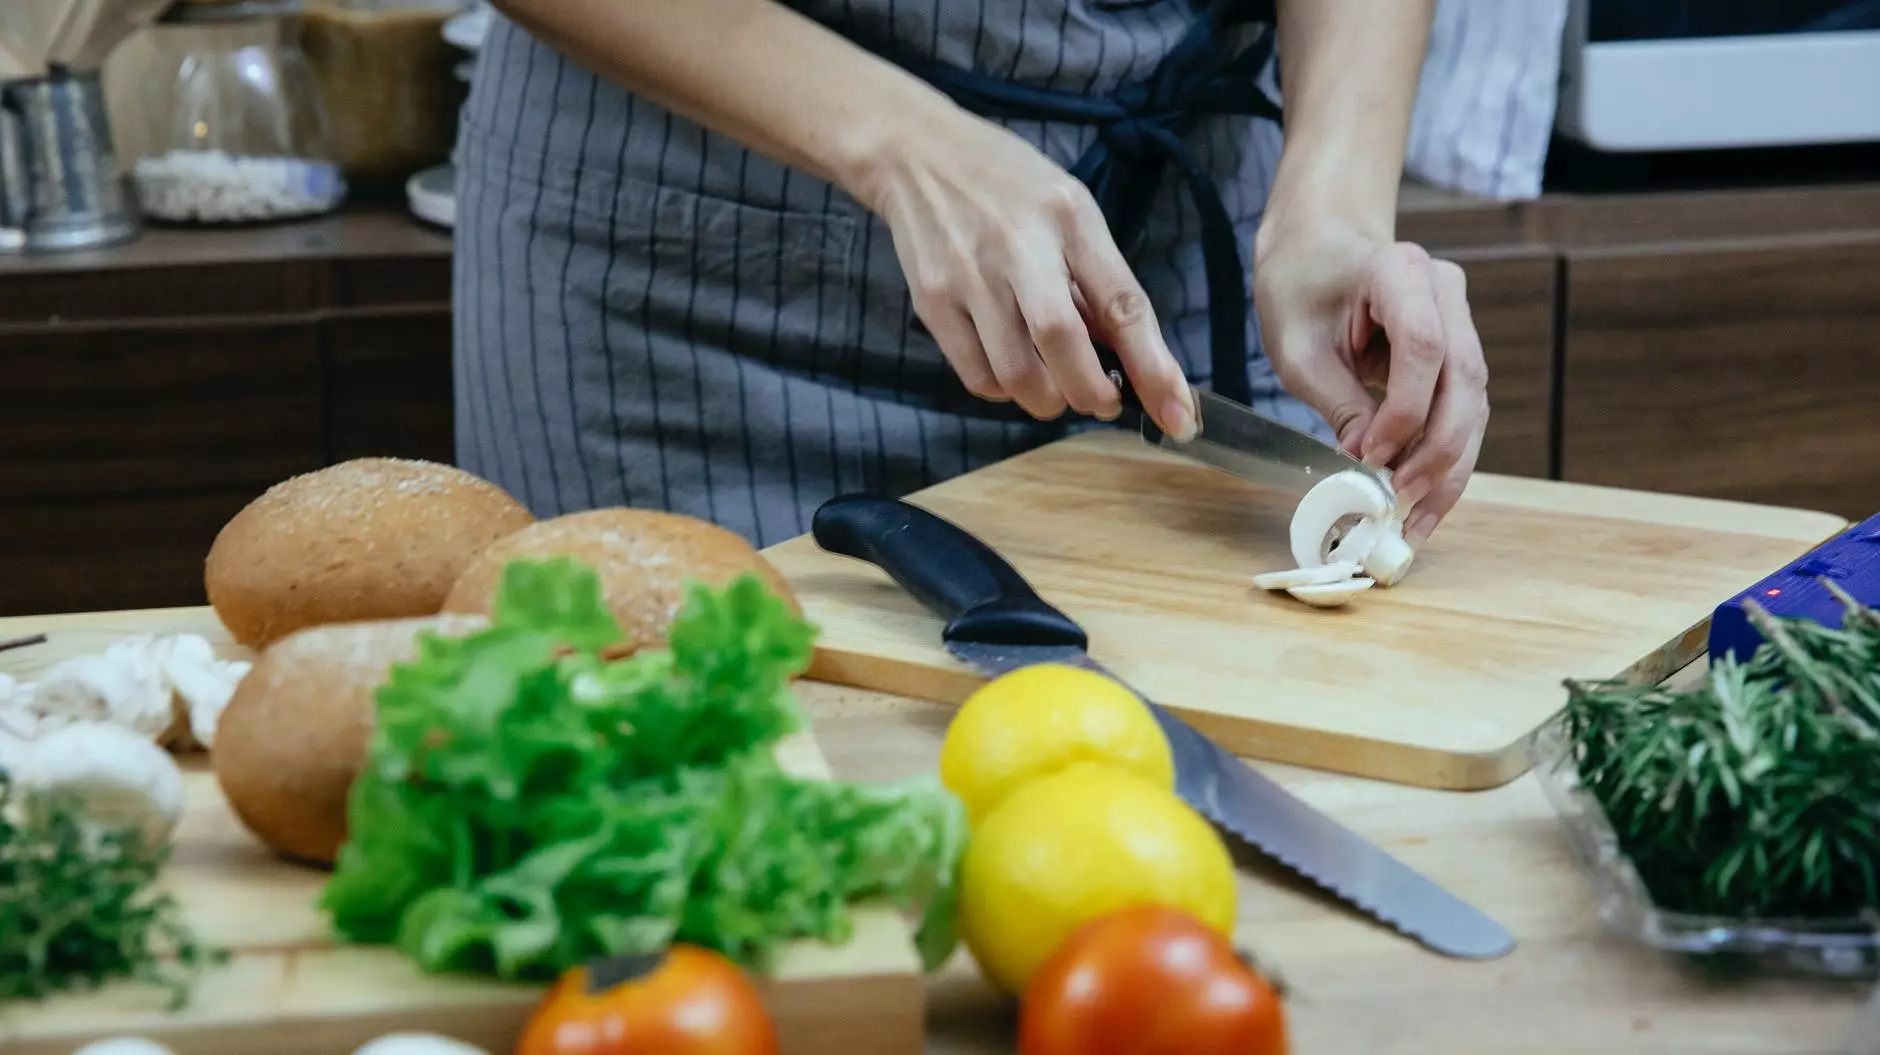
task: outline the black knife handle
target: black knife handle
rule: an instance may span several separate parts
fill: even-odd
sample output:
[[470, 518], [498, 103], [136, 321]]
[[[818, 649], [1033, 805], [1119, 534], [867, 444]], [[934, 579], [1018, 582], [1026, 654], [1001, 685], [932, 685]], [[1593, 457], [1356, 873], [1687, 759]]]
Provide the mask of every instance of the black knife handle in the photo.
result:
[[839, 496], [824, 503], [813, 516], [812, 535], [825, 551], [873, 563], [923, 605], [948, 621], [942, 637], [948, 641], [1006, 645], [1087, 645], [1087, 635], [1077, 623], [1042, 599], [1011, 565], [976, 536], [929, 511], [896, 499], [858, 494]]
[[1121, 397], [1123, 412], [1118, 422], [1126, 427], [1138, 428], [1147, 442], [1157, 444], [1162, 438], [1163, 432], [1143, 405], [1117, 355], [1105, 345], [1097, 343], [1095, 347], [1100, 366], [1117, 386]]

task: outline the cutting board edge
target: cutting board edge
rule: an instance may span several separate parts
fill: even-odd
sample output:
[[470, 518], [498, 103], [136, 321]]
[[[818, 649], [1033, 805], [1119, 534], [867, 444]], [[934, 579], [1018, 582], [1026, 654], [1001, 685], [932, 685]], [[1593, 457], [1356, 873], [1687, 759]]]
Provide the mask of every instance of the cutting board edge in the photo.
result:
[[[1532, 729], [1526, 729], [1507, 743], [1488, 749], [1467, 750], [1386, 742], [1338, 733], [1317, 732], [1312, 743], [1291, 742], [1296, 731], [1245, 717], [1230, 718], [1172, 705], [1168, 709], [1183, 718], [1206, 737], [1243, 760], [1300, 766], [1326, 772], [1438, 790], [1469, 791], [1496, 789], [1517, 779], [1529, 769], [1525, 748]], [[936, 669], [860, 654], [817, 649], [805, 678], [956, 707], [988, 680], [966, 668]], [[1332, 765], [1328, 759], [1343, 756], [1367, 761], [1366, 765]], [[1552, 713], [1534, 722], [1537, 729]]]

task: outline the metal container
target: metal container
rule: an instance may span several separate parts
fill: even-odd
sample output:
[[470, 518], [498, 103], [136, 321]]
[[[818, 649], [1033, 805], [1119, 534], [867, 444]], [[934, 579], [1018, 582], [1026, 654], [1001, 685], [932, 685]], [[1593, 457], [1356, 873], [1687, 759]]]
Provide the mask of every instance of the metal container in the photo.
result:
[[45, 77], [9, 82], [0, 87], [0, 246], [32, 251], [85, 249], [124, 242], [138, 237], [143, 224], [113, 147], [101, 81], [96, 73], [61, 72]]

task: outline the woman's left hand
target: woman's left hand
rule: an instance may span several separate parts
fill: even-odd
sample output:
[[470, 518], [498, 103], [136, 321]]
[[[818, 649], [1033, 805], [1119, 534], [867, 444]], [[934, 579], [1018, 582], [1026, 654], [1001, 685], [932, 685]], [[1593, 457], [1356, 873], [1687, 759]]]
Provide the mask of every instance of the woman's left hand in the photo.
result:
[[[1336, 431], [1341, 448], [1371, 464], [1390, 467], [1398, 494], [1417, 503], [1405, 531], [1411, 544], [1420, 544], [1457, 503], [1475, 466], [1489, 415], [1484, 356], [1467, 301], [1464, 272], [1453, 262], [1434, 259], [1418, 245], [1321, 230], [1308, 234], [1263, 234], [1255, 274], [1255, 293], [1266, 354], [1286, 389], [1321, 413]], [[1371, 388], [1383, 389], [1381, 402]]]

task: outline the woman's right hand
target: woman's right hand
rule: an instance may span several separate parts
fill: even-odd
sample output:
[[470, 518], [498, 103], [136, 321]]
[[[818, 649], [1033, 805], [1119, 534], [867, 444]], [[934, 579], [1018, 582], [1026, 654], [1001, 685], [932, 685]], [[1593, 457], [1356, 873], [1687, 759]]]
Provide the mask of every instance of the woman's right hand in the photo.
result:
[[1082, 183], [1011, 131], [960, 110], [955, 119], [927, 123], [883, 153], [858, 197], [887, 223], [912, 294], [912, 304], [967, 390], [986, 400], [1013, 401], [1038, 420], [1054, 419], [1068, 408], [1108, 421], [1121, 411], [1119, 393], [1098, 361], [1093, 340], [1113, 349], [1144, 407], [1162, 430], [1184, 441], [1194, 433], [1195, 412], [1190, 387], [1165, 342], [1149, 299], [1119, 250], [1092, 195]]

